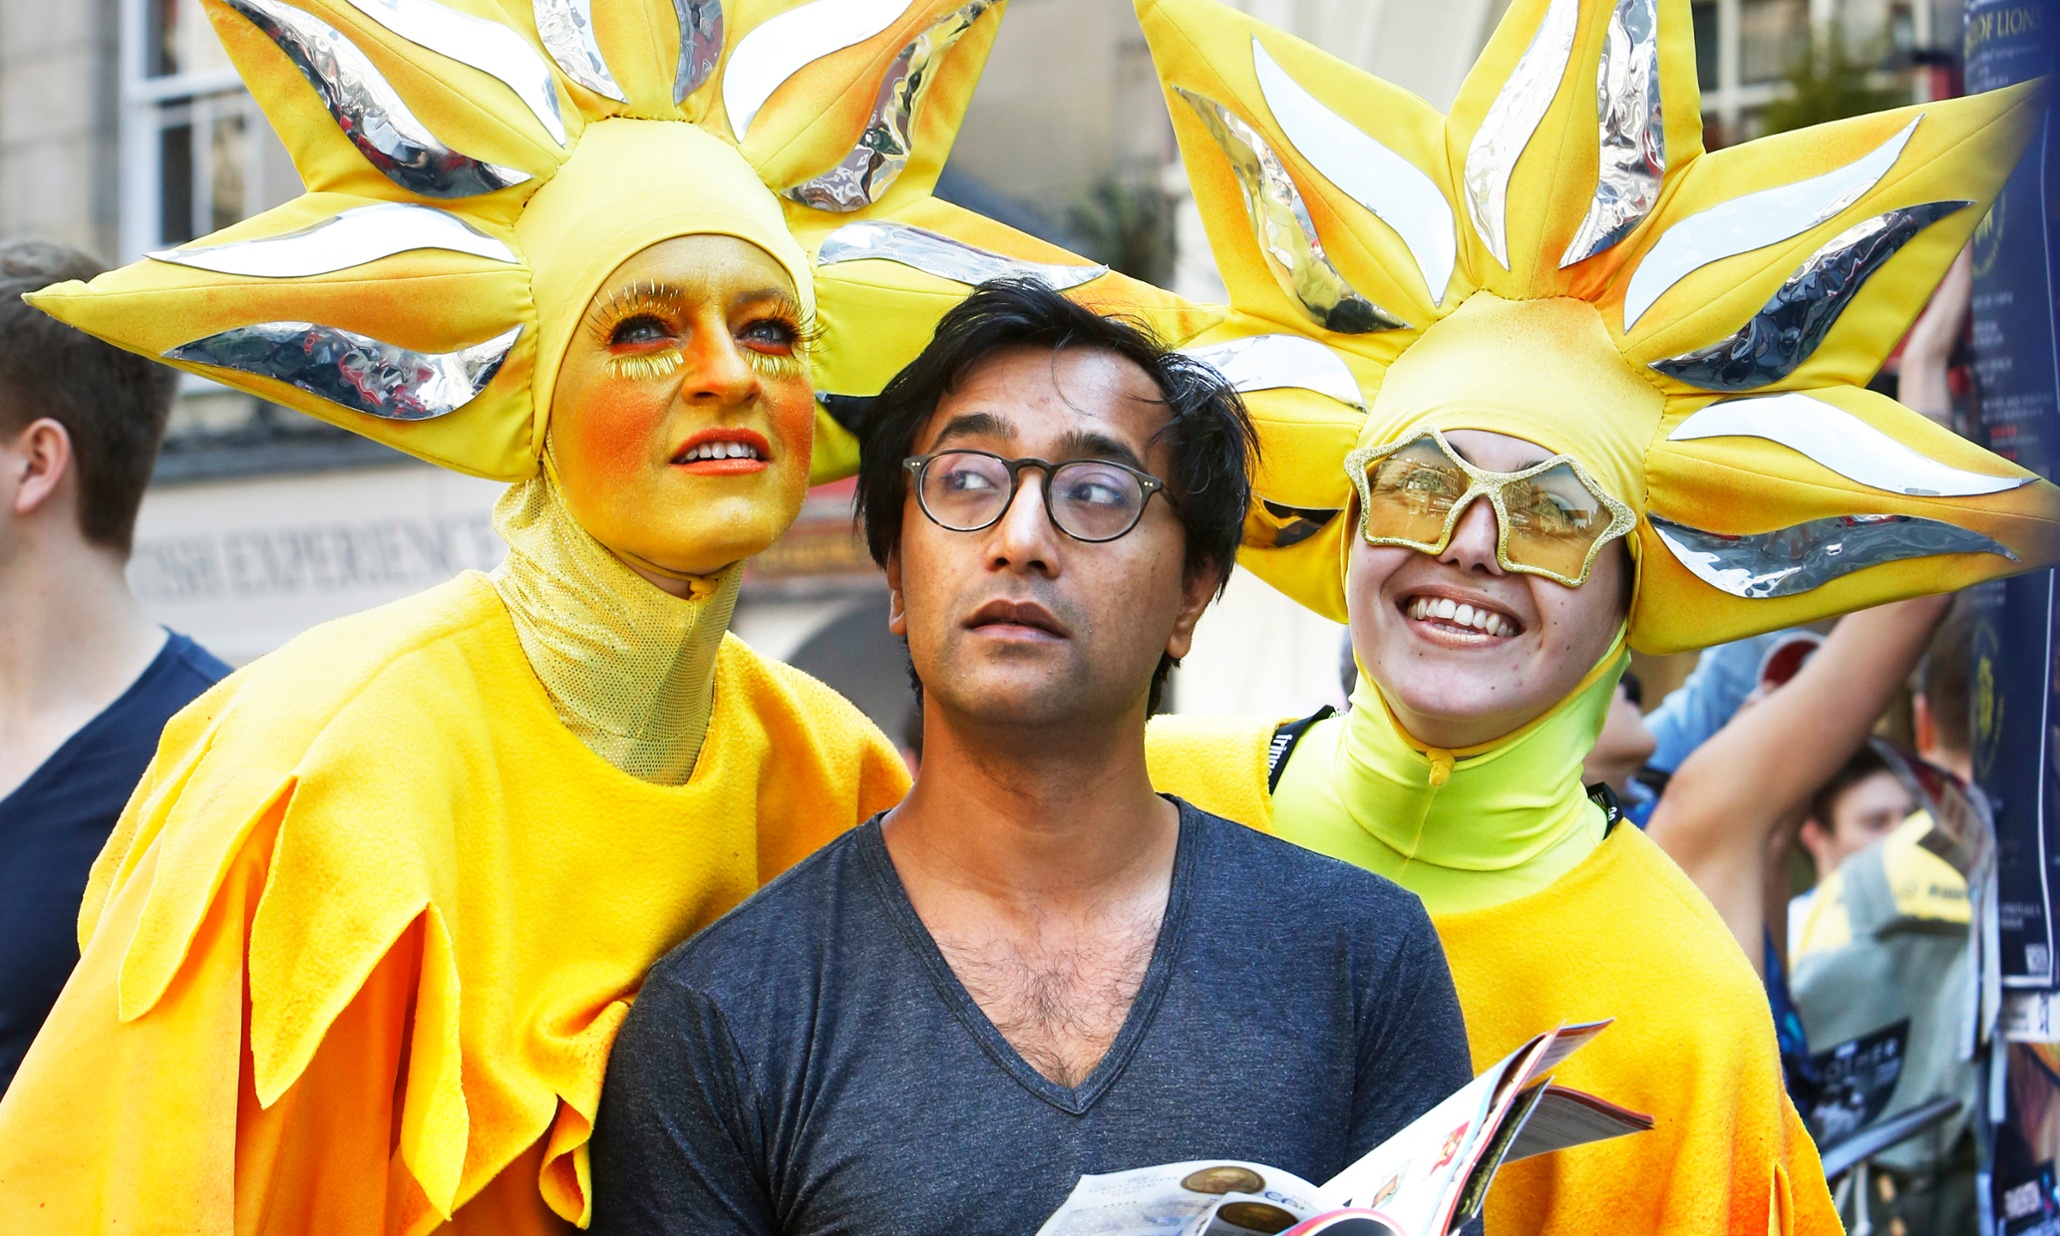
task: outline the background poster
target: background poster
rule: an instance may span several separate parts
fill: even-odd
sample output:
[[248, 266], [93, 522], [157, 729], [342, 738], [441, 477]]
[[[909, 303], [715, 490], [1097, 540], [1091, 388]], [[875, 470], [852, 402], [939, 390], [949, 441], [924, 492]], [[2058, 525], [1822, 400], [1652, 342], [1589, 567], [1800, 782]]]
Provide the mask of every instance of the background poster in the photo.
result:
[[[2060, 893], [2060, 793], [2052, 765], [2060, 744], [2053, 571], [1987, 584], [1977, 591], [1973, 711], [1975, 775], [1993, 803], [1997, 836], [1997, 949], [1989, 964], [1999, 966], [2002, 985], [2020, 990], [2011, 1000], [2051, 1011], [2048, 993], [2060, 985], [2056, 964], [2055, 899]], [[1982, 431], [1991, 449], [2051, 478], [2060, 453], [2060, 335], [2055, 321], [2056, 190], [2060, 167], [2053, 111], [2049, 105], [2043, 128], [1974, 240], [1973, 344]], [[2005, 1018], [1985, 1071], [1983, 1229], [1995, 1236], [2060, 1236], [2060, 1044], [2019, 1040], [2051, 1037], [2050, 1019]], [[2052, 0], [1969, 0], [1965, 46], [1967, 89], [1975, 92], [2052, 73], [2057, 37]]]
[[[2053, 753], [2055, 662], [2052, 571], [1987, 584], [1977, 591], [1973, 752], [1976, 776], [1996, 807], [2001, 969], [2005, 986], [2050, 989], [2060, 985], [2055, 966], [2055, 897], [2060, 894], [2060, 813], [2047, 772]], [[2060, 371], [2057, 367], [2054, 289], [2056, 135], [2050, 108], [2043, 128], [1974, 237], [1973, 341], [1982, 430], [1991, 449], [2051, 479], [2060, 449]], [[2033, 0], [1971, 0], [1967, 7], [1966, 78], [1970, 94], [2037, 77], [2051, 70], [2051, 4]]]

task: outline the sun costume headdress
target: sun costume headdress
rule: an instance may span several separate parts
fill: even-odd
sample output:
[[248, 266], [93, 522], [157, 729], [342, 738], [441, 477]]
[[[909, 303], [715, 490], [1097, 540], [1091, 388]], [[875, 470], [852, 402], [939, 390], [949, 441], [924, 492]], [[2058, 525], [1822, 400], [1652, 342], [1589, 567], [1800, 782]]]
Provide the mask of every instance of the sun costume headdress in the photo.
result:
[[[286, 143], [308, 192], [287, 204], [84, 284], [62, 284], [31, 297], [37, 306], [104, 339], [297, 409], [457, 471], [514, 482], [535, 473], [543, 454], [556, 367], [593, 293], [620, 262], [656, 241], [693, 232], [733, 235], [762, 247], [786, 267], [825, 335], [814, 353], [818, 389], [831, 397], [870, 395], [919, 350], [936, 318], [979, 279], [1013, 272], [1135, 296], [1141, 285], [930, 196], [997, 28], [1003, 0], [660, 0], [594, 5], [591, 0], [208, 0], [207, 9], [238, 71]], [[819, 415], [818, 477], [855, 467], [855, 443], [835, 421]]]
[[1002, 0], [204, 0], [231, 58], [293, 155], [306, 195], [211, 236], [32, 300], [76, 327], [463, 472], [515, 482], [496, 514], [511, 555], [491, 580], [474, 572], [392, 605], [315, 628], [235, 675], [171, 721], [154, 762], [95, 867], [80, 913], [81, 962], [0, 1105], [0, 1230], [433, 1231], [553, 1232], [590, 1215], [587, 1149], [609, 1047], [643, 975], [660, 955], [831, 837], [896, 801], [908, 783], [896, 750], [846, 700], [725, 634], [738, 568], [680, 598], [650, 585], [573, 521], [552, 482], [549, 424], [556, 373], [595, 293], [626, 259], [678, 235], [732, 235], [771, 254], [817, 322], [815, 476], [850, 470], [856, 444], [828, 412], [853, 410], [920, 350], [937, 318], [990, 275], [1033, 273], [1078, 295], [1171, 304], [1148, 289], [929, 196], [999, 22]]
[[1303, 347], [1253, 404], [1266, 453], [1242, 562], [1304, 604], [1342, 621], [1341, 547], [1355, 533], [1346, 455], [1434, 430], [1496, 429], [1572, 457], [1638, 516], [1630, 642], [1655, 653], [1696, 647], [2034, 567], [2060, 558], [2060, 491], [1865, 387], [1992, 201], [2037, 120], [2038, 88], [2030, 85], [1870, 115], [1706, 152], [1687, 0], [1516, 0], [1466, 79], [1450, 114], [1299, 41], [1204, 0], [1139, 0], [1193, 188], [1235, 312], [1200, 342], [1277, 332], [1322, 343], [1331, 355]]

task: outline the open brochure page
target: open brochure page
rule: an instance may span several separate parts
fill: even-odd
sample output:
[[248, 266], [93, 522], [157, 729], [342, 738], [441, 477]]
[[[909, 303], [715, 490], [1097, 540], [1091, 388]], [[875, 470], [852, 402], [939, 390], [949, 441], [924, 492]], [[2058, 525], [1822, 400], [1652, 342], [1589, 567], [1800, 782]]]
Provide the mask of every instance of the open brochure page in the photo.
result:
[[1317, 1213], [1317, 1188], [1293, 1174], [1265, 1165], [1226, 1160], [1200, 1160], [1083, 1177], [1064, 1203], [1039, 1230], [1037, 1236], [1271, 1236]]
[[1474, 1166], [1541, 1055], [1548, 1038], [1534, 1039], [1327, 1182], [1318, 1195], [1322, 1211], [1349, 1208], [1377, 1211], [1404, 1233], [1444, 1236]]
[[1564, 1027], [1531, 1040], [1319, 1188], [1285, 1171], [1260, 1164], [1225, 1160], [1192, 1161], [1082, 1178], [1060, 1209], [1039, 1229], [1038, 1236], [1263, 1236], [1321, 1230], [1345, 1220], [1356, 1236], [1443, 1236], [1476, 1213], [1501, 1162], [1651, 1128], [1651, 1118], [1585, 1094], [1548, 1084], [1543, 1076], [1608, 1024], [1604, 1022]]

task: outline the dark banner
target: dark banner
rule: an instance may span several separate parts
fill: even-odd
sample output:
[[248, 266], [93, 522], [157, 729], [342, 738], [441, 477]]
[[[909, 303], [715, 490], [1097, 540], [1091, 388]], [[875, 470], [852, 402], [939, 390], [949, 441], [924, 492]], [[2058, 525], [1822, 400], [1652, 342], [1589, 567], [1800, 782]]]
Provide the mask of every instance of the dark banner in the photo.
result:
[[[2060, 987], [2055, 961], [2055, 899], [2060, 896], [2060, 806], [2050, 774], [2055, 706], [2053, 573], [2041, 572], [1985, 586], [1977, 592], [1973, 744], [1976, 776], [1995, 805], [1998, 836], [2000, 962], [2005, 986], [2047, 989]], [[2056, 369], [2055, 242], [2056, 137], [2050, 109], [2044, 127], [1974, 237], [1973, 337], [1981, 426], [1991, 450], [2051, 478], [2060, 453], [2060, 369]], [[2052, 71], [2050, 4], [2032, 0], [1971, 0], [1967, 8], [1966, 77], [1970, 94], [2030, 79]]]
[[[2002, 1031], [2012, 1037], [2045, 1038], [2055, 1003], [2041, 994], [2060, 987], [2055, 907], [2060, 895], [2060, 789], [2054, 771], [2060, 664], [2055, 664], [2055, 573], [2045, 571], [1986, 585], [1977, 591], [1973, 701], [1975, 777], [1993, 801], [1997, 838], [1997, 964], [2003, 985], [2019, 990], [2011, 1002], [2041, 1015], [2013, 1018], [2006, 1009]], [[2056, 329], [2055, 260], [2060, 247], [2060, 138], [2049, 107], [2042, 129], [1974, 239], [1973, 359], [1983, 433], [1991, 449], [2051, 478], [2060, 455], [2060, 329]], [[2054, 1173], [2060, 1142], [2060, 1047], [2044, 1042], [1998, 1042], [1985, 1070], [1984, 1229], [1998, 1236], [2060, 1236], [2060, 1184]], [[1966, 12], [1966, 81], [1971, 93], [2053, 73], [2056, 0], [1970, 0]]]

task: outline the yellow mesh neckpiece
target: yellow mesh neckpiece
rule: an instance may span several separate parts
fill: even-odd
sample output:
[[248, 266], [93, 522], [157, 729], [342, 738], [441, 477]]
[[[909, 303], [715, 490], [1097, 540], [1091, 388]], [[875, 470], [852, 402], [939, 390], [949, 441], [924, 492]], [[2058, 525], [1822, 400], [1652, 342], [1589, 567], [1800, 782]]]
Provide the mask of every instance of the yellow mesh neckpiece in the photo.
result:
[[675, 597], [636, 575], [573, 520], [547, 471], [509, 489], [496, 506], [495, 526], [511, 548], [490, 579], [509, 611], [528, 662], [541, 680], [561, 721], [582, 743], [624, 772], [659, 785], [682, 785], [691, 777], [712, 710], [715, 662], [737, 600], [743, 566], [735, 564], [715, 576], [692, 580], [688, 597]]
[[1241, 561], [1300, 602], [1343, 621], [1342, 553], [1355, 529], [1343, 459], [1355, 446], [1400, 442], [1426, 428], [1499, 430], [1574, 457], [1641, 517], [1629, 545], [1638, 567], [1629, 638], [1648, 652], [1683, 650], [2060, 561], [2060, 490], [1865, 387], [1989, 207], [2039, 120], [2040, 90], [2034, 84], [1854, 118], [1712, 152], [1703, 149], [1690, 0], [1513, 0], [1449, 112], [1212, 0], [1136, 0], [1230, 307], [1188, 345], [1214, 351], [1246, 388], [1265, 451]]
[[226, 229], [83, 283], [62, 283], [30, 297], [39, 308], [98, 337], [315, 416], [460, 472], [516, 482], [536, 474], [547, 435], [552, 386], [571, 331], [606, 275], [637, 251], [674, 236], [723, 233], [757, 244], [784, 265], [823, 332], [811, 356], [820, 393], [814, 473], [818, 482], [856, 469], [855, 439], [830, 411], [872, 394], [922, 348], [938, 318], [986, 276], [1041, 272], [1095, 305], [1143, 302], [1174, 313], [1169, 297], [931, 196], [1001, 18], [1004, 0], [202, 0], [231, 60], [288, 148], [307, 190], [303, 196]]

